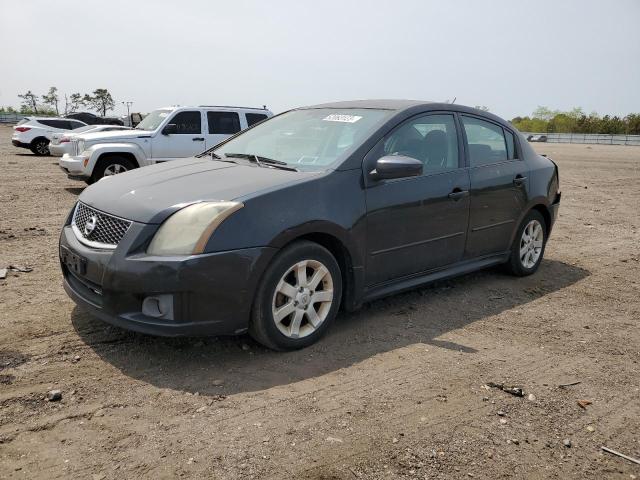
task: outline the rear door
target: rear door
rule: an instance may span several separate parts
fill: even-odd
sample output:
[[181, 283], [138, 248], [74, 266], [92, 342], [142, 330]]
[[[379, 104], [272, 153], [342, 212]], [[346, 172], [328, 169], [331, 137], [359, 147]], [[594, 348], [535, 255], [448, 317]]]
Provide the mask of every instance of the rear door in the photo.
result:
[[444, 112], [417, 116], [404, 122], [384, 138], [365, 158], [365, 176], [373, 169], [378, 158], [385, 155], [404, 155], [423, 161], [423, 176], [373, 182], [366, 188], [367, 214], [367, 243], [366, 278], [367, 286], [377, 285], [403, 277], [418, 274], [460, 261], [463, 255], [469, 215], [469, 177], [461, 154], [462, 146], [455, 117], [452, 113]]
[[238, 112], [230, 111], [217, 111], [211, 110], [206, 112], [207, 128], [205, 137], [206, 139], [206, 148], [211, 148], [236, 133], [247, 127], [246, 126], [245, 119], [240, 116]]
[[507, 251], [512, 233], [528, 198], [528, 169], [526, 163], [519, 159], [519, 149], [513, 133], [508, 129], [486, 119], [468, 115], [461, 115], [468, 155], [471, 188], [470, 193], [470, 218], [465, 257], [469, 259]]
[[205, 137], [203, 133], [203, 125], [202, 112], [198, 110], [186, 110], [175, 113], [166, 124], [175, 124], [177, 129], [177, 133], [166, 135], [160, 132], [154, 137], [152, 147], [152, 154], [153, 160], [157, 162], [193, 156], [205, 150]]

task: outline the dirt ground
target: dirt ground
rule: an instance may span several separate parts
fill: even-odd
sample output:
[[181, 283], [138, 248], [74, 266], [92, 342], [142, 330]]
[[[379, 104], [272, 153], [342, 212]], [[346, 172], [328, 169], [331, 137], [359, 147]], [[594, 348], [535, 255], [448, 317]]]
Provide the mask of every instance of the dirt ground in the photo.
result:
[[[57, 239], [63, 221], [85, 185], [65, 178], [52, 157], [37, 157], [9, 145], [10, 127], [0, 127], [0, 268], [10, 265], [33, 267], [30, 273], [11, 272], [0, 283], [0, 478], [204, 478], [227, 479], [272, 478], [300, 479], [493, 478], [640, 478], [640, 466], [601, 451], [602, 445], [640, 459], [640, 147], [538, 144], [534, 147], [558, 161], [563, 195], [560, 215], [538, 274], [517, 280], [493, 268], [372, 303], [353, 314], [341, 314], [328, 335], [315, 346], [299, 352], [274, 353], [246, 338], [164, 339], [135, 334], [104, 324], [79, 310], [63, 291], [57, 256]], [[524, 398], [487, 386], [491, 382], [522, 386]], [[62, 401], [47, 402], [46, 393], [54, 388], [62, 391]], [[593, 402], [581, 408], [579, 399]]]

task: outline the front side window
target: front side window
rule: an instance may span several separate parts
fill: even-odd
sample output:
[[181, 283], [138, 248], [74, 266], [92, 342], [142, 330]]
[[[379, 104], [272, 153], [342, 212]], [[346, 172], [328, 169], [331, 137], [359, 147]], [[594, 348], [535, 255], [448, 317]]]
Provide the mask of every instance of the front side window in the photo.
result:
[[238, 133], [241, 129], [239, 115], [235, 112], [207, 112], [208, 130], [210, 134], [226, 134], [228, 135]]
[[436, 115], [426, 115], [407, 121], [385, 138], [381, 155], [404, 155], [419, 160], [423, 163], [423, 175], [458, 168], [459, 164], [457, 132], [453, 115], [449, 114], [438, 114]]
[[285, 162], [289, 165], [301, 170], [322, 170], [342, 162], [372, 134], [375, 128], [380, 127], [385, 120], [395, 112], [387, 110], [363, 109], [312, 108], [291, 111], [271, 118], [242, 133], [214, 150], [218, 156], [235, 153], [246, 155], [256, 155]]
[[462, 120], [467, 138], [470, 163], [470, 167], [474, 167], [502, 162], [508, 160], [507, 145], [502, 127], [490, 122], [482, 120], [472, 117], [462, 116]]
[[169, 121], [170, 124], [176, 124], [177, 130], [176, 134], [200, 134], [202, 130], [201, 125], [201, 115], [199, 111], [183, 111], [178, 113], [172, 118]]
[[250, 113], [246, 113], [246, 117], [248, 126], [250, 127], [255, 124], [260, 122], [268, 118], [269, 117], [265, 114]]

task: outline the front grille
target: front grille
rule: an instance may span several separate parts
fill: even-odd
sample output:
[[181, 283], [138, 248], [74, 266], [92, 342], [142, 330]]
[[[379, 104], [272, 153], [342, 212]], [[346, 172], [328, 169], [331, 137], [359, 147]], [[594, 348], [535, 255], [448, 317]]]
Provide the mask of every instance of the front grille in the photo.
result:
[[77, 238], [83, 243], [98, 248], [115, 248], [119, 243], [131, 225], [130, 221], [113, 216], [92, 208], [82, 203], [78, 202], [73, 216], [72, 227]]

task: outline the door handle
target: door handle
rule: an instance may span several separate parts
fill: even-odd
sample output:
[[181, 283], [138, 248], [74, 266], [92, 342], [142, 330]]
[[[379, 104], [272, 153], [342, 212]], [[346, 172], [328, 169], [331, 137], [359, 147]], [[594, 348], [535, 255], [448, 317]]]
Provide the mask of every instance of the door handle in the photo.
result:
[[448, 194], [448, 197], [453, 200], [456, 201], [469, 195], [469, 191], [467, 190], [460, 190], [462, 189], [456, 187], [452, 192]]
[[519, 186], [523, 185], [527, 177], [518, 174], [514, 179], [513, 181], [514, 185]]
[[194, 141], [204, 141], [204, 138], [202, 137], [195, 137], [191, 139]]

